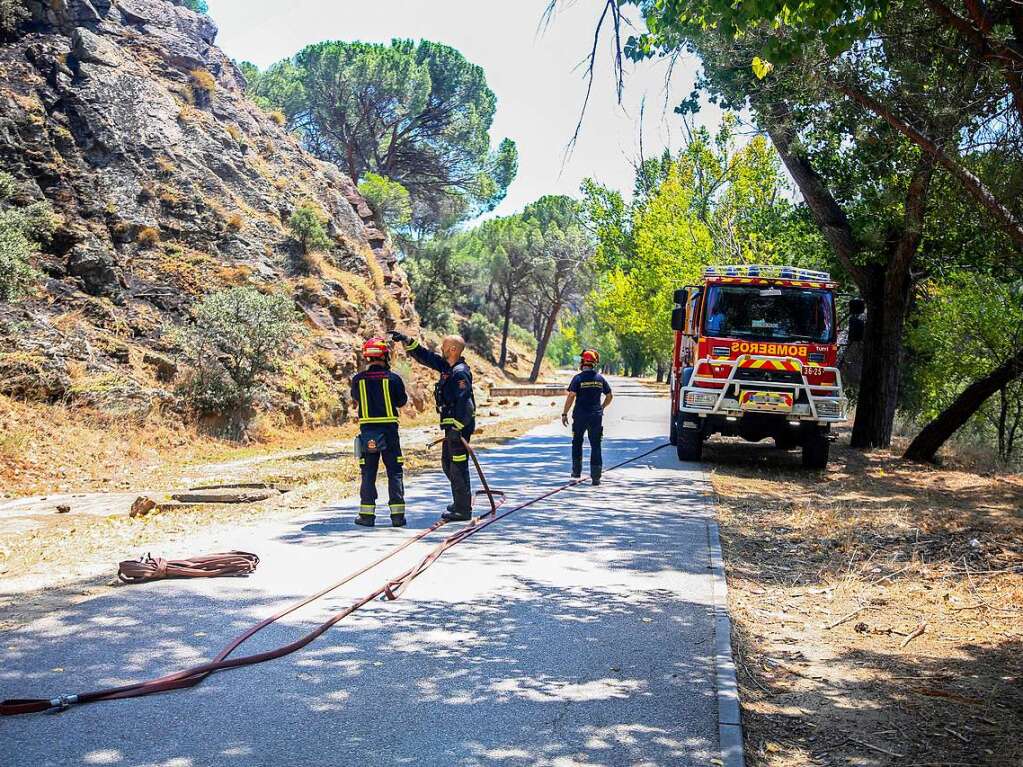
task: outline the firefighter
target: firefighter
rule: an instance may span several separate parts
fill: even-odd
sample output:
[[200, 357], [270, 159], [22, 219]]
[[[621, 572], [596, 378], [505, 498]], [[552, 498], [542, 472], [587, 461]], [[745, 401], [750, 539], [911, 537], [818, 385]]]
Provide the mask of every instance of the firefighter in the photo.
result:
[[574, 376], [567, 389], [566, 399], [562, 415], [562, 423], [568, 427], [568, 412], [572, 409], [572, 478], [581, 478], [583, 443], [584, 437], [588, 435], [590, 447], [590, 469], [592, 484], [599, 485], [602, 471], [602, 458], [601, 449], [603, 412], [613, 400], [612, 390], [605, 378], [595, 370], [599, 362], [599, 354], [596, 350], [586, 349], [581, 353], [580, 372]]
[[443, 337], [440, 355], [424, 348], [418, 342], [401, 333], [391, 331], [391, 338], [404, 344], [408, 353], [417, 361], [439, 372], [440, 376], [434, 390], [436, 406], [440, 416], [440, 425], [445, 434], [442, 452], [442, 467], [450, 482], [453, 502], [442, 516], [445, 521], [465, 521], [471, 519], [471, 491], [467, 449], [463, 441], [468, 442], [475, 429], [475, 408], [472, 373], [462, 354], [465, 347], [465, 340], [456, 334]]
[[362, 357], [368, 367], [354, 376], [351, 385], [352, 401], [358, 406], [360, 427], [359, 442], [359, 460], [361, 473], [360, 508], [354, 524], [372, 528], [375, 524], [375, 509], [377, 496], [376, 481], [380, 461], [382, 456], [388, 479], [388, 503], [392, 527], [406, 526], [403, 477], [403, 460], [398, 427], [398, 409], [406, 405], [408, 400], [403, 379], [390, 370], [390, 352], [387, 342], [381, 338], [371, 338], [362, 345]]

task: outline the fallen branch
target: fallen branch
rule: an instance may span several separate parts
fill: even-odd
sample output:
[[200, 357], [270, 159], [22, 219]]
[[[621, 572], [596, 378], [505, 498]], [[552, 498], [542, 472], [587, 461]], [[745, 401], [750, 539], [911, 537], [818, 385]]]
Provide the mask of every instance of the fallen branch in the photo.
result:
[[855, 617], [860, 613], [869, 608], [866, 606], [861, 606], [832, 623], [825, 626], [825, 630], [830, 630], [850, 620]]
[[925, 633], [927, 627], [927, 623], [921, 623], [906, 637], [900, 645], [900, 648], [905, 648], [911, 641]]
[[850, 737], [848, 737], [849, 741], [860, 745], [872, 750], [897, 758], [904, 758], [906, 754], [900, 754], [866, 742]]

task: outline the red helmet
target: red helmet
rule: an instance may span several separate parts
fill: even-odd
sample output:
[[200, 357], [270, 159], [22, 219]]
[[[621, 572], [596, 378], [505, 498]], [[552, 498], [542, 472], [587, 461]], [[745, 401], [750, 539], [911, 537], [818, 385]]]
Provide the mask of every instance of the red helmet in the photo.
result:
[[383, 338], [375, 337], [367, 340], [362, 346], [362, 357], [367, 360], [385, 360], [389, 355], [389, 348], [386, 342]]
[[600, 361], [599, 353], [595, 350], [591, 349], [586, 349], [581, 354], [581, 364], [583, 365], [596, 366]]

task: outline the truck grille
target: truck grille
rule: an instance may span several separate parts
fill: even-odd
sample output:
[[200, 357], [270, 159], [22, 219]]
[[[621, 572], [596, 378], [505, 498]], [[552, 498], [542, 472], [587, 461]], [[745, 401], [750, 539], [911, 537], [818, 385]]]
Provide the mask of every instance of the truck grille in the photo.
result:
[[794, 371], [790, 371], [768, 370], [760, 368], [740, 368], [735, 373], [734, 380], [741, 381], [754, 381], [776, 383], [802, 384], [802, 376], [800, 372]]

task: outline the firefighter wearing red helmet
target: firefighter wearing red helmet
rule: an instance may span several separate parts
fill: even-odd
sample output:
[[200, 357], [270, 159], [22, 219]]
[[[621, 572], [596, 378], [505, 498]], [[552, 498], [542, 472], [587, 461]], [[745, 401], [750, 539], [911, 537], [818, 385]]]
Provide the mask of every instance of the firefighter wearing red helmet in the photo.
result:
[[599, 485], [602, 471], [602, 458], [601, 449], [603, 412], [609, 405], [614, 397], [611, 388], [606, 380], [596, 369], [599, 364], [599, 353], [592, 349], [586, 349], [580, 355], [580, 372], [574, 376], [568, 387], [562, 418], [563, 424], [567, 426], [569, 411], [572, 410], [572, 478], [581, 478], [582, 466], [583, 440], [588, 436], [590, 447], [590, 472], [593, 485]]
[[445, 521], [466, 521], [471, 519], [471, 486], [466, 445], [475, 430], [475, 407], [472, 372], [462, 354], [466, 345], [461, 336], [447, 335], [442, 341], [440, 354], [424, 348], [418, 342], [399, 332], [391, 331], [390, 336], [403, 344], [410, 356], [421, 364], [428, 366], [440, 374], [434, 393], [441, 426], [445, 434], [442, 452], [442, 467], [450, 482], [453, 502], [442, 516]]
[[408, 399], [403, 379], [389, 369], [390, 352], [387, 342], [382, 338], [371, 338], [363, 344], [361, 354], [368, 367], [353, 377], [351, 384], [352, 401], [358, 410], [360, 429], [358, 450], [361, 474], [360, 507], [355, 524], [366, 527], [374, 526], [377, 495], [376, 482], [381, 457], [385, 466], [388, 479], [388, 504], [392, 526], [401, 527], [406, 525], [403, 477], [403, 460], [398, 427], [398, 410], [407, 404]]

